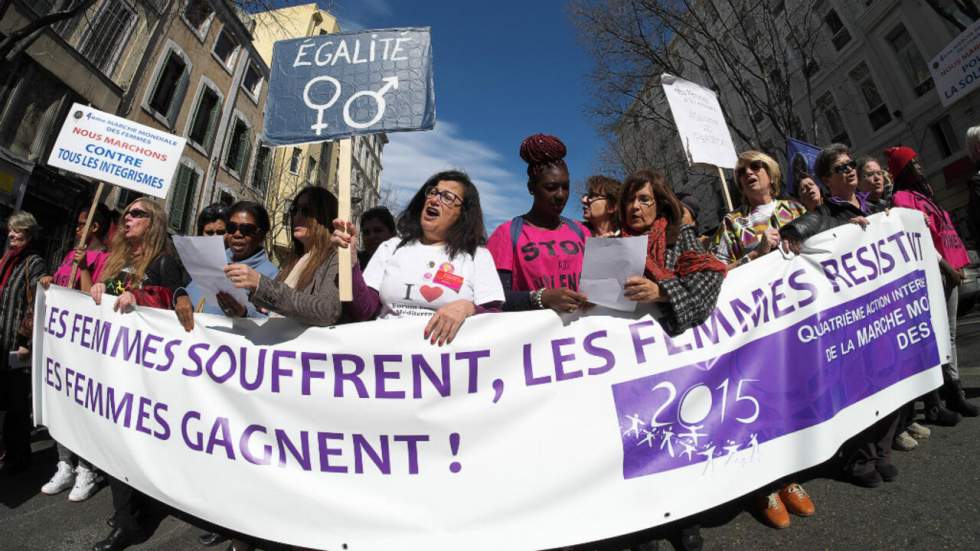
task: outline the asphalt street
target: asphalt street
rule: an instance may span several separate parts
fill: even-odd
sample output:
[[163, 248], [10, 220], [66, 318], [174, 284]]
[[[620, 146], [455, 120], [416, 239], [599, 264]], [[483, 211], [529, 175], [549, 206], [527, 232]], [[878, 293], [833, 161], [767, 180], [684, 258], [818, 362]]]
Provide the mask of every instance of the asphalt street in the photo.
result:
[[[769, 529], [754, 516], [751, 495], [701, 515], [706, 549], [862, 549], [912, 549], [975, 550], [980, 548], [980, 418], [966, 419], [954, 428], [933, 427], [933, 435], [910, 453], [893, 452], [894, 462], [901, 472], [898, 480], [875, 489], [860, 488], [836, 479], [834, 466], [816, 469], [799, 477], [817, 505], [817, 514], [808, 518], [793, 518], [792, 526], [784, 530]], [[86, 550], [108, 532], [105, 521], [112, 513], [110, 493], [106, 487], [85, 503], [69, 503], [66, 492], [54, 497], [42, 495], [38, 489], [52, 475], [57, 458], [52, 441], [42, 432], [35, 435], [35, 463], [30, 470], [15, 477], [0, 477], [0, 551], [37, 551]], [[203, 530], [201, 523], [160, 506], [151, 516], [155, 526], [151, 539], [133, 550], [204, 550], [195, 539]], [[958, 339], [959, 360], [968, 397], [980, 404], [980, 311], [960, 319]], [[626, 549], [635, 541], [671, 536], [673, 525], [649, 533], [627, 536], [582, 549]], [[661, 549], [671, 549], [672, 543], [661, 543]], [[261, 497], [256, 495], [256, 507], [261, 507]], [[599, 510], [596, 515], [615, 513]]]

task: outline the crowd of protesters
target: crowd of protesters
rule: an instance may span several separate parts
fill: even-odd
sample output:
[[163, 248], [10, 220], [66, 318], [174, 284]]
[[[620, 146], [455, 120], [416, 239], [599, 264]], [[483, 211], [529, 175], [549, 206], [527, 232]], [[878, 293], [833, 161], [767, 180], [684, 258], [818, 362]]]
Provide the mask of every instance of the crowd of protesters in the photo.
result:
[[[4, 471], [15, 473], [30, 465], [30, 352], [35, 285], [69, 287], [89, 294], [97, 304], [108, 294], [116, 296], [115, 311], [128, 312], [135, 306], [173, 309], [182, 328], [190, 332], [199, 313], [247, 318], [284, 317], [313, 327], [377, 319], [420, 317], [428, 320], [420, 337], [438, 346], [451, 342], [469, 317], [503, 311], [550, 310], [565, 315], [590, 309], [589, 298], [578, 288], [587, 238], [647, 237], [643, 275], [626, 278], [623, 293], [630, 301], [659, 304], [660, 323], [669, 334], [678, 334], [704, 321], [713, 310], [727, 272], [775, 251], [804, 252], [807, 238], [847, 222], [867, 226], [868, 216], [897, 206], [922, 211], [940, 259], [954, 356], [943, 368], [944, 386], [922, 397], [925, 424], [950, 426], [980, 410], [964, 398], [955, 353], [957, 290], [970, 259], [948, 213], [938, 205], [915, 151], [902, 146], [885, 149], [883, 159], [865, 155], [855, 160], [847, 146], [832, 143], [821, 151], [810, 173], [795, 166], [785, 178], [776, 159], [760, 151], [741, 152], [734, 171], [741, 204], [722, 218], [716, 230], [698, 237], [698, 204], [690, 195], [678, 193], [660, 170], [642, 170], [621, 182], [605, 176], [588, 177], [581, 200], [582, 222], [563, 216], [571, 192], [565, 145], [555, 136], [536, 134], [523, 140], [519, 155], [526, 163], [530, 210], [501, 224], [487, 237], [478, 188], [463, 171], [438, 172], [423, 183], [397, 219], [383, 206], [364, 212], [358, 224], [339, 219], [337, 199], [326, 189], [311, 186], [298, 191], [283, 219], [292, 239], [290, 256], [279, 269], [264, 247], [273, 222], [263, 205], [252, 202], [209, 206], [199, 214], [196, 235], [224, 237], [229, 282], [249, 295], [246, 304], [223, 292], [211, 299], [184, 271], [171, 245], [164, 210], [157, 201], [142, 197], [126, 206], [118, 222], [104, 205], [78, 215], [76, 237], [87, 236], [53, 271], [35, 248], [39, 228], [33, 216], [21, 211], [8, 218], [7, 248], [0, 262], [0, 342], [10, 354], [0, 355], [0, 406], [4, 411], [2, 449]], [[94, 546], [99, 551], [122, 549], [147, 538], [142, 519], [147, 497], [120, 480], [99, 474], [96, 466], [59, 444], [56, 472], [40, 491], [51, 496], [69, 490], [70, 501], [87, 500], [107, 479], [114, 508], [109, 535]], [[914, 401], [884, 418], [845, 444], [844, 477], [856, 484], [871, 488], [896, 479], [899, 471], [889, 460], [891, 450], [910, 451], [931, 432], [916, 420]], [[761, 518], [776, 529], [790, 526], [790, 514], [806, 517], [816, 512], [814, 501], [791, 475], [759, 490], [757, 501]], [[198, 539], [206, 547], [230, 540], [229, 550], [251, 550], [258, 542], [213, 525]], [[339, 258], [351, 255], [353, 302], [341, 304], [338, 286]], [[680, 524], [680, 541], [685, 549], [701, 548], [700, 528], [692, 518]], [[980, 231], [980, 171], [972, 182], [969, 210], [972, 227]], [[967, 133], [967, 151], [980, 170], [980, 126]], [[793, 182], [792, 196], [786, 193], [784, 182]], [[656, 548], [655, 540], [635, 547]]]

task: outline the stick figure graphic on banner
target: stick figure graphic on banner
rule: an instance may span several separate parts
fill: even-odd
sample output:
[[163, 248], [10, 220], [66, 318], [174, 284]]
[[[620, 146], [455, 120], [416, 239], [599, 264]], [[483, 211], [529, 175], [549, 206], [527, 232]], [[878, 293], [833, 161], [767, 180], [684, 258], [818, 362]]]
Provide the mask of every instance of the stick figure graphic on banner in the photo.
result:
[[644, 434], [644, 438], [639, 441], [636, 445], [639, 446], [643, 444], [647, 444], [652, 449], [656, 435], [656, 428], [652, 431], [645, 429], [641, 429]]
[[627, 418], [631, 423], [630, 427], [625, 433], [624, 431], [624, 436], [628, 436], [631, 432], [638, 438], [640, 434], [640, 429], [645, 426], [645, 425], [639, 415], [634, 413], [634, 414], [627, 416]]

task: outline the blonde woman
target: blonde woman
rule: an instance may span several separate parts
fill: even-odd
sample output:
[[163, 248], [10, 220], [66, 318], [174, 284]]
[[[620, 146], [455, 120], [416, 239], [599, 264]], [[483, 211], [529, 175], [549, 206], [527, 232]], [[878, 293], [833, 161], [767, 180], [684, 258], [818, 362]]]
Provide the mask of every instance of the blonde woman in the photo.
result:
[[[112, 240], [111, 251], [98, 282], [91, 287], [90, 294], [98, 305], [104, 294], [118, 296], [114, 309], [121, 312], [131, 311], [134, 305], [172, 309], [175, 291], [187, 284], [187, 278], [180, 265], [170, 252], [164, 212], [159, 203], [142, 197], [129, 204], [123, 212], [122, 221]], [[146, 536], [138, 516], [145, 497], [139, 492], [117, 479], [109, 478], [114, 507], [113, 528], [109, 535], [93, 547], [97, 551], [121, 549], [144, 540]]]

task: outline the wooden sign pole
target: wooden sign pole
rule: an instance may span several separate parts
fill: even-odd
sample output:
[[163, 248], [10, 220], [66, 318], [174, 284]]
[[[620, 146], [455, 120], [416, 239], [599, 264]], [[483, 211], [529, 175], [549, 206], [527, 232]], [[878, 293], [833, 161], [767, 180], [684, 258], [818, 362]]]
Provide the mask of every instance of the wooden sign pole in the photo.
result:
[[[337, 188], [338, 192], [338, 218], [347, 221], [351, 220], [351, 181], [352, 159], [352, 138], [339, 139], [339, 160]], [[351, 254], [345, 254], [349, 251], [340, 251], [339, 257], [338, 276], [340, 302], [349, 302], [353, 301], [352, 290], [352, 263]]]
[[[101, 196], [104, 188], [105, 183], [100, 181], [94, 196], [81, 234], [75, 250], [84, 247], [87, 243], [88, 234]], [[69, 286], [73, 287], [79, 263], [77, 258], [73, 254], [73, 259], [69, 282]]]
[[734, 210], [728, 187], [724, 172], [721, 167], [717, 167], [721, 183], [724, 198], [728, 212], [732, 212]]

